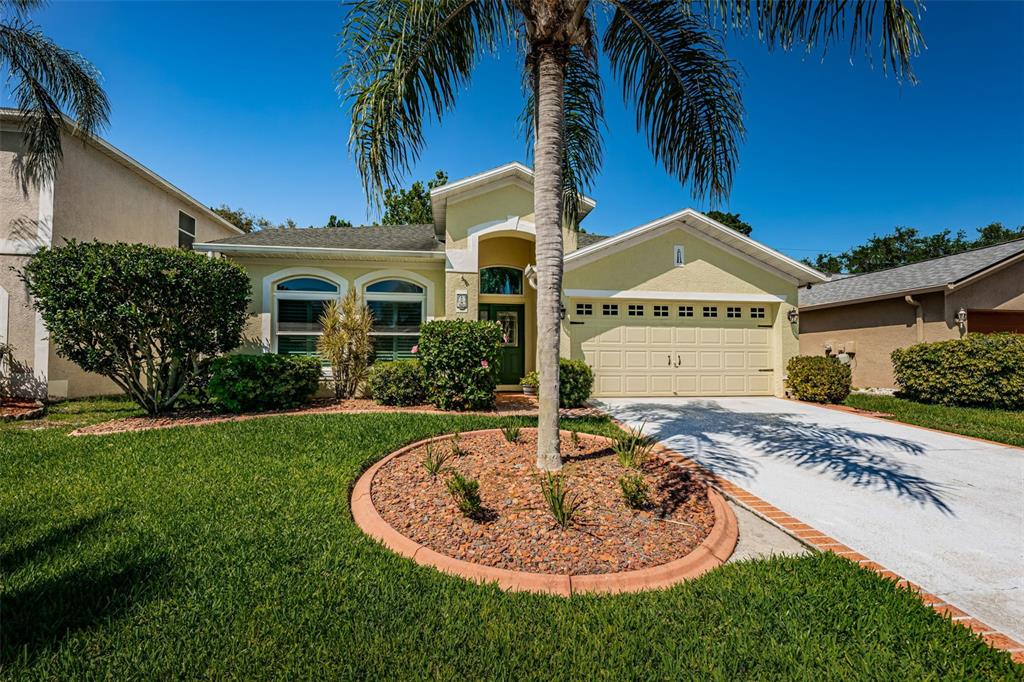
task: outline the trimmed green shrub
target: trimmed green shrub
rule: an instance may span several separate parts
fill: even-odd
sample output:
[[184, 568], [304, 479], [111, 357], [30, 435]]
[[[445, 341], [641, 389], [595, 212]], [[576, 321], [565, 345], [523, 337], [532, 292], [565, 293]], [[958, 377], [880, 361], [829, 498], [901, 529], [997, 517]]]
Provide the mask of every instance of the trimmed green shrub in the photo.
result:
[[373, 398], [378, 404], [393, 406], [403, 406], [420, 405], [426, 401], [426, 377], [420, 362], [413, 360], [397, 360], [399, 361], [379, 362], [371, 366], [368, 379], [368, 385]]
[[992, 334], [969, 334], [961, 339], [919, 344], [893, 351], [891, 355], [897, 383], [903, 397], [922, 402], [956, 406], [977, 406], [1013, 410], [1024, 409], [1024, 335], [1008, 333]]
[[321, 379], [321, 364], [317, 358], [306, 356], [265, 354], [259, 355], [243, 355], [239, 354], [218, 358], [212, 364], [212, 374], [208, 387], [208, 392], [213, 403], [232, 412], [260, 411], [298, 407], [308, 402], [317, 390]]
[[630, 473], [619, 478], [619, 484], [623, 498], [628, 507], [635, 509], [643, 509], [649, 505], [649, 487], [642, 476], [638, 474]]
[[787, 365], [786, 385], [793, 397], [799, 400], [822, 403], [842, 403], [849, 394], [851, 389], [852, 375], [850, 367], [840, 362], [835, 356], [797, 356], [790, 359]]
[[78, 242], [73, 240], [60, 247], [39, 249], [20, 273], [58, 353], [83, 369], [109, 378], [152, 416], [172, 407], [200, 371], [203, 360], [240, 346], [251, 286], [245, 270], [235, 263], [173, 248], [163, 248], [141, 244]]
[[427, 379], [427, 399], [438, 408], [449, 410], [485, 409], [494, 406], [497, 383], [497, 364], [500, 356], [502, 329], [497, 323], [491, 321], [435, 320], [421, 325], [418, 349], [421, 364]]
[[590, 367], [582, 360], [574, 360], [562, 358], [559, 363], [559, 380], [560, 384], [559, 397], [559, 403], [561, 408], [570, 408], [582, 406], [589, 398], [593, 387], [593, 373]]
[[457, 471], [452, 471], [451, 475], [446, 482], [446, 486], [461, 513], [468, 518], [478, 520], [482, 518], [484, 510], [479, 492], [479, 483], [474, 479], [468, 479], [464, 477]]

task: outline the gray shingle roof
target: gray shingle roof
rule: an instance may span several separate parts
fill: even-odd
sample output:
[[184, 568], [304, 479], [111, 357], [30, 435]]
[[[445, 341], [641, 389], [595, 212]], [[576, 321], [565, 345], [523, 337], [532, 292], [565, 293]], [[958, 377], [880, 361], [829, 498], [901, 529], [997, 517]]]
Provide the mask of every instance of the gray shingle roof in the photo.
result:
[[581, 232], [577, 235], [578, 248], [584, 248], [591, 245], [608, 238], [607, 236]]
[[841, 277], [824, 283], [814, 285], [811, 289], [801, 289], [799, 293], [799, 306], [812, 306], [837, 304], [864, 299], [901, 295], [905, 292], [944, 286], [959, 281], [1009, 258], [1024, 252], [1024, 238], [1014, 241], [871, 273]]
[[212, 243], [257, 246], [355, 249], [366, 250], [443, 251], [445, 246], [434, 238], [433, 224], [307, 228], [273, 228], [213, 241]]
[[[254, 246], [358, 249], [365, 250], [389, 250], [443, 252], [444, 244], [435, 240], [433, 224], [308, 228], [273, 228], [217, 240], [210, 243]], [[582, 248], [607, 238], [601, 235], [580, 233], [578, 237], [579, 247]]]

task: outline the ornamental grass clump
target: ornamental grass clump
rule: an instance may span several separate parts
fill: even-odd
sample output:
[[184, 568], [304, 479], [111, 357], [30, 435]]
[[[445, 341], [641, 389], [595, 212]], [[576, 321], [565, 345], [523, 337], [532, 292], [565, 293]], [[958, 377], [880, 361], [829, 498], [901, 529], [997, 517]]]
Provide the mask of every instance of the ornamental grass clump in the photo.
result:
[[432, 478], [436, 478], [444, 469], [447, 462], [452, 456], [451, 452], [435, 446], [435, 442], [429, 442], [425, 447], [425, 456], [420, 460], [423, 467]]
[[616, 438], [612, 448], [621, 466], [631, 469], [640, 469], [645, 465], [652, 455], [656, 441], [652, 438], [643, 434], [645, 422], [636, 428], [631, 428], [626, 432]]
[[479, 482], [473, 479], [467, 479], [457, 471], [452, 471], [451, 475], [446, 482], [446, 486], [461, 513], [469, 519], [481, 519], [484, 510], [479, 492]]
[[455, 431], [452, 435], [449, 442], [451, 455], [455, 457], [463, 457], [465, 453], [460, 444], [461, 435], [459, 431]]
[[562, 529], [567, 529], [576, 521], [582, 505], [579, 496], [570, 490], [564, 475], [549, 472], [542, 477], [540, 483], [543, 498], [551, 515]]
[[635, 473], [630, 473], [621, 477], [618, 482], [625, 502], [630, 508], [637, 509], [641, 509], [646, 508], [649, 504], [649, 488], [643, 477]]
[[508, 443], [513, 444], [519, 442], [521, 435], [521, 427], [517, 424], [513, 422], [507, 422], [501, 426], [502, 433]]

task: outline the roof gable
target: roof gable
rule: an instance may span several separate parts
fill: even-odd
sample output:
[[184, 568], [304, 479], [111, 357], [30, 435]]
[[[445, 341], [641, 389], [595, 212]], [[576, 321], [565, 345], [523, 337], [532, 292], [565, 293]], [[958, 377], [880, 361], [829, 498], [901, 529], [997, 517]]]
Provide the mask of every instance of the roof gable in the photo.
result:
[[827, 281], [825, 275], [810, 267], [786, 256], [720, 223], [693, 209], [688, 208], [634, 228], [582, 248], [566, 256], [566, 269], [570, 270], [618, 252], [672, 227], [680, 227], [737, 255], [762, 268], [796, 281], [799, 285]]

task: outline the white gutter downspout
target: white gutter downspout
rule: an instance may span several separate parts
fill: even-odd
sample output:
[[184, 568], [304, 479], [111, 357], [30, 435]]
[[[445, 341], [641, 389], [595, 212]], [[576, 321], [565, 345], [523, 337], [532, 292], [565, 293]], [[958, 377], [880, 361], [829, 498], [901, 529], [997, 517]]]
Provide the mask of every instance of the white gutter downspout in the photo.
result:
[[910, 305], [915, 306], [916, 330], [917, 341], [920, 343], [924, 341], [924, 330], [923, 309], [922, 304], [911, 296], [908, 294], [905, 298], [905, 302]]

